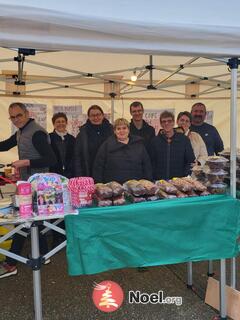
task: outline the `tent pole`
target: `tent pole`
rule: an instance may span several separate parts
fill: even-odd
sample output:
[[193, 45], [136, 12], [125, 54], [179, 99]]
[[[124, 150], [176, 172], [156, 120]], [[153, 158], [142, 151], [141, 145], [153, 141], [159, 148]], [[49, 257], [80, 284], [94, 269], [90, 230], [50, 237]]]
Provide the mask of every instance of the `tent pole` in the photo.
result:
[[[231, 100], [230, 123], [230, 193], [232, 197], [236, 198], [236, 165], [237, 143], [237, 72], [239, 62], [238, 58], [232, 58], [228, 60], [228, 65], [231, 70]], [[236, 288], [236, 259], [232, 257], [231, 262], [231, 271], [230, 284], [232, 288]]]
[[109, 95], [111, 98], [111, 122], [113, 125], [114, 121], [114, 101], [115, 103], [114, 98], [116, 97], [115, 88], [115, 83], [114, 81], [110, 81], [111, 85], [111, 93], [110, 91]]
[[221, 259], [220, 262], [220, 291], [219, 289], [220, 295], [220, 319], [223, 320], [227, 319], [227, 315], [226, 300], [226, 290], [225, 292], [226, 284], [226, 261], [225, 259]]

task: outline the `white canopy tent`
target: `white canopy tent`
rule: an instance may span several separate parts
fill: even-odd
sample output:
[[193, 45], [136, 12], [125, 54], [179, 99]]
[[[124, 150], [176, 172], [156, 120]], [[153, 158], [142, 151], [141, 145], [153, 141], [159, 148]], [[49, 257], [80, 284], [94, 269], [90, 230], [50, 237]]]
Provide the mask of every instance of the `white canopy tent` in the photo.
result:
[[66, 2], [53, 0], [37, 2], [26, 0], [21, 1], [13, 0], [1, 1], [0, 22], [0, 41], [2, 46], [11, 47], [24, 47], [45, 50], [76, 50], [138, 53], [149, 54], [165, 54], [203, 56], [236, 56], [240, 55], [239, 42], [240, 32], [239, 9], [240, 3], [234, 0], [227, 3], [223, 1], [206, 1], [194, 2], [187, 0], [181, 2], [174, 0], [168, 2], [155, 0], [147, 1], [132, 1], [122, 0], [114, 3], [110, 0], [101, 1], [95, 0], [84, 1], [70, 0]]
[[[187, 1], [181, 2], [173, 0], [169, 2], [153, 0], [149, 1], [118, 1], [120, 2], [90, 0], [86, 2], [82, 2], [71, 0], [67, 2], [41, 0], [41, 4], [27, 0], [20, 2], [13, 0], [4, 1], [0, 0], [0, 46], [11, 48], [31, 48], [50, 51], [67, 50], [73, 50], [120, 53], [136, 53], [148, 55], [176, 55], [196, 57], [210, 57], [215, 59], [219, 62], [227, 63], [229, 58], [240, 56], [240, 25], [239, 14], [240, 4], [237, 0], [227, 3], [214, 0], [210, 2], [205, 0], [198, 2]], [[231, 89], [232, 93], [231, 98], [231, 191], [235, 197], [236, 189], [236, 161], [237, 109], [237, 77], [238, 59], [236, 58], [230, 66], [232, 72]], [[225, 261], [221, 260], [222, 269], [221, 296], [221, 317], [225, 319], [226, 311], [224, 300], [225, 272]], [[232, 283], [234, 287], [234, 267], [232, 277]]]

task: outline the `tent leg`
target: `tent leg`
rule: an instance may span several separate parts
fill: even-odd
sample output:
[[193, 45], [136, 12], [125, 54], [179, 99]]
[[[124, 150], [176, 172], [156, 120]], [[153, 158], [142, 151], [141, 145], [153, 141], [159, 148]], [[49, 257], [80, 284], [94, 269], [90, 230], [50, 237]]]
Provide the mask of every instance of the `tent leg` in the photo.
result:
[[221, 259], [220, 262], [220, 319], [223, 320], [227, 319], [226, 314], [226, 293], [225, 289], [226, 285], [226, 261], [225, 259]]
[[[33, 286], [34, 302], [35, 320], [42, 320], [42, 309], [41, 288], [41, 280], [40, 267], [35, 268], [37, 269], [33, 268]], [[31, 246], [32, 259], [33, 261], [37, 261], [40, 257], [39, 244], [39, 238], [38, 227], [36, 224], [32, 224], [31, 229]]]
[[[228, 64], [231, 70], [231, 111], [230, 124], [231, 122], [230, 129], [230, 194], [236, 199], [236, 165], [237, 143], [237, 106], [237, 86], [238, 74], [237, 74], [239, 62], [238, 57], [229, 59]], [[230, 284], [232, 288], [236, 288], [236, 259], [232, 257], [231, 262], [231, 267], [230, 272], [231, 270], [230, 279], [231, 283]]]
[[192, 289], [193, 285], [192, 280], [192, 262], [188, 262], [187, 265], [187, 288]]

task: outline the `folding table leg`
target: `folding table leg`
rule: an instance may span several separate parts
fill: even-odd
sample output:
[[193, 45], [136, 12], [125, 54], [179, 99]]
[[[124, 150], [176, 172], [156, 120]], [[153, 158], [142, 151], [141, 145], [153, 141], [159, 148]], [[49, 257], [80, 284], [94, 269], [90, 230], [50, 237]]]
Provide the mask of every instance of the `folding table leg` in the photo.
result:
[[42, 320], [42, 307], [41, 288], [41, 276], [40, 272], [41, 264], [39, 266], [37, 262], [38, 262], [40, 257], [39, 244], [39, 237], [38, 228], [37, 224], [32, 224], [31, 229], [31, 249], [32, 259], [33, 263], [35, 259], [36, 265], [35, 269], [33, 266], [33, 286], [34, 302], [35, 320]]

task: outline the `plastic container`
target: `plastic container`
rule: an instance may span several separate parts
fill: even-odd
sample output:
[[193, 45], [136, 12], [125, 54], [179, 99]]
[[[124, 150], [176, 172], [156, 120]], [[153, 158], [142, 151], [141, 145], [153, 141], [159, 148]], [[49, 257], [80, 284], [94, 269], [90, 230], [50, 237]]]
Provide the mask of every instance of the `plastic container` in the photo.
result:
[[211, 194], [225, 194], [227, 189], [227, 184], [223, 183], [216, 183], [214, 184], [210, 184], [207, 186], [208, 190]]
[[95, 189], [94, 180], [90, 177], [78, 177], [74, 178], [71, 178], [69, 181], [68, 188], [70, 192], [71, 199], [71, 203], [74, 208], [79, 208], [84, 207], [91, 206], [93, 202], [93, 196]]
[[224, 168], [226, 164], [229, 160], [223, 157], [219, 156], [211, 156], [207, 158], [206, 163], [206, 164], [209, 168], [210, 169], [214, 171], [217, 171], [221, 169], [225, 169]]
[[221, 169], [217, 171], [214, 171], [210, 170], [206, 171], [206, 176], [208, 180], [211, 184], [220, 183], [222, 183], [227, 175], [227, 172], [222, 169]]

